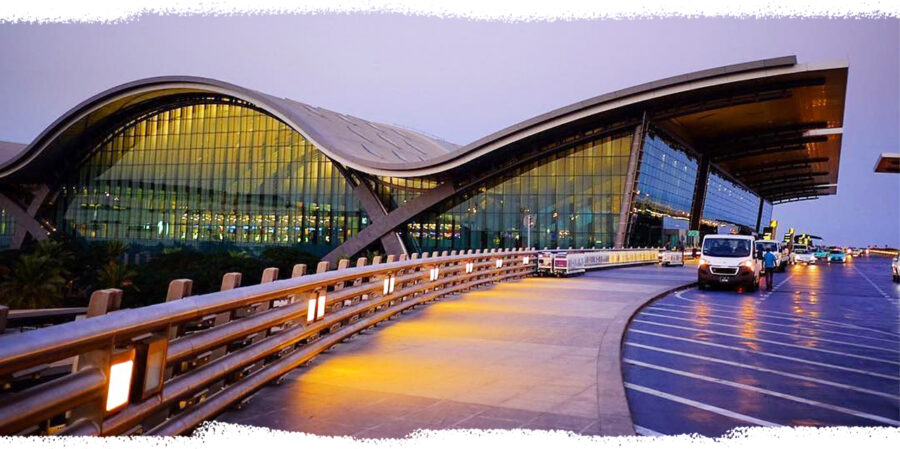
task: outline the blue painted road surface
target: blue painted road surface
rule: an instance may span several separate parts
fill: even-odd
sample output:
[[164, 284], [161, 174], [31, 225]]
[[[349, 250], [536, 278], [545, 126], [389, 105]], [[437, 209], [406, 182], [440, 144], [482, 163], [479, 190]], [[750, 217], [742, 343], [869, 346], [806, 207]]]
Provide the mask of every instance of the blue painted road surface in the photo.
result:
[[728, 290], [685, 290], [662, 298], [642, 309], [629, 326], [624, 343], [623, 365], [626, 393], [637, 432], [644, 435], [696, 433], [713, 437], [721, 436], [732, 428], [747, 426], [900, 426], [900, 326], [898, 308], [900, 285], [891, 282], [890, 259], [875, 256], [854, 258], [846, 263], [788, 267], [785, 273], [775, 273], [775, 291], [750, 293]]

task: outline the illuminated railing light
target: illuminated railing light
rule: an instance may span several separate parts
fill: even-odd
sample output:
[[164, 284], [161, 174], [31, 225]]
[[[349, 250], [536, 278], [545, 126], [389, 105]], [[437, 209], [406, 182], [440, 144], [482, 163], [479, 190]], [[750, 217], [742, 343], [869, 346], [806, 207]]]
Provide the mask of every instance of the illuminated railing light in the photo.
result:
[[438, 279], [439, 275], [439, 268], [437, 267], [432, 267], [429, 273], [429, 277], [430, 281], [435, 281]]
[[395, 277], [394, 275], [390, 275], [389, 282], [389, 288], [388, 293], [393, 293], [395, 289]]
[[501, 259], [497, 259], [495, 263], [496, 268], [501, 268], [503, 263], [503, 260]]
[[307, 322], [311, 322], [315, 320], [316, 314], [316, 307], [317, 301], [315, 297], [309, 299], [308, 305]]
[[465, 266], [465, 272], [468, 274], [472, 273], [474, 270], [474, 263], [472, 262], [467, 262]]
[[383, 295], [387, 295], [389, 292], [389, 286], [390, 282], [389, 278], [385, 277], [383, 281]]
[[323, 291], [318, 297], [317, 302], [317, 308], [316, 319], [320, 319], [324, 316], [325, 312], [326, 302], [326, 295]]
[[529, 256], [524, 256], [523, 259], [523, 263], [524, 265], [528, 265], [530, 260]]
[[113, 355], [110, 365], [109, 372], [109, 378], [106, 402], [106, 411], [111, 412], [120, 408], [128, 403], [131, 384], [134, 368], [134, 359], [135, 351], [133, 349]]

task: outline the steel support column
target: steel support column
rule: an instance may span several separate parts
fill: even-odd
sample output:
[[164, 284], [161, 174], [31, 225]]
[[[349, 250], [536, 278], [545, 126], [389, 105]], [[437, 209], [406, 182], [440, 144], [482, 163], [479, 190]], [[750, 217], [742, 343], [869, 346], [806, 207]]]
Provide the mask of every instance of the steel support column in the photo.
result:
[[[46, 199], [50, 192], [48, 185], [41, 185], [34, 194], [34, 195], [25, 212], [31, 217], [35, 217], [41, 205]], [[11, 249], [20, 249], [27, 235], [27, 230], [23, 227], [17, 227], [10, 246]], [[34, 237], [37, 239], [42, 239], [39, 237]]]
[[637, 172], [646, 126], [646, 112], [644, 112], [642, 122], [634, 130], [627, 174], [625, 179], [614, 245], [615, 248], [624, 248], [628, 225], [631, 216], [630, 212], [633, 199]]
[[691, 210], [689, 229], [694, 230], [699, 230], [704, 206], [710, 168], [710, 163], [709, 158], [704, 152], [701, 156], [698, 168], [694, 192], [694, 197]]
[[[47, 238], [48, 233], [35, 218], [32, 214], [28, 212], [32, 209], [29, 205], [28, 211], [5, 194], [0, 191], [0, 208], [4, 209], [9, 214], [15, 219], [17, 229], [21, 228], [36, 240], [42, 240]], [[12, 249], [18, 249], [16, 246]], [[18, 245], [21, 245], [21, 240]]]
[[760, 198], [760, 203], [757, 218], [756, 225], [756, 229], [755, 227], [756, 232], [759, 232], [760, 227], [761, 223], [761, 219], [763, 211], [763, 208], [765, 200], [761, 197]]

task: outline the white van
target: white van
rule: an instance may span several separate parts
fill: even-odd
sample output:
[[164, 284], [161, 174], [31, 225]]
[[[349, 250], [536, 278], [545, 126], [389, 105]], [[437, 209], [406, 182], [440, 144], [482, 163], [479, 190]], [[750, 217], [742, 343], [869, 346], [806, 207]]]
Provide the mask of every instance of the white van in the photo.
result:
[[755, 250], [754, 237], [743, 235], [711, 234], [704, 236], [698, 270], [698, 284], [700, 289], [704, 289], [710, 285], [729, 285], [744, 286], [749, 292], [758, 290], [760, 274], [762, 265], [758, 254]]

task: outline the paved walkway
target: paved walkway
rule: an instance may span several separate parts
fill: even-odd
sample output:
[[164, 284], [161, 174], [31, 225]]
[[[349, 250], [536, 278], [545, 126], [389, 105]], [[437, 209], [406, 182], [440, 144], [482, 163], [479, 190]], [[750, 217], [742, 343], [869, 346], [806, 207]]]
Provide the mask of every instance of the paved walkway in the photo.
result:
[[652, 297], [695, 280], [695, 268], [659, 267], [654, 265], [598, 271], [570, 279], [530, 278], [447, 298], [418, 309], [335, 348], [314, 360], [309, 366], [292, 371], [281, 385], [264, 387], [242, 410], [229, 411], [217, 418], [221, 421], [326, 435], [351, 435], [363, 438], [402, 437], [418, 429], [472, 428], [485, 429], [561, 429], [587, 434], [621, 435], [634, 433], [622, 385], [619, 350], [625, 325], [634, 311]]

